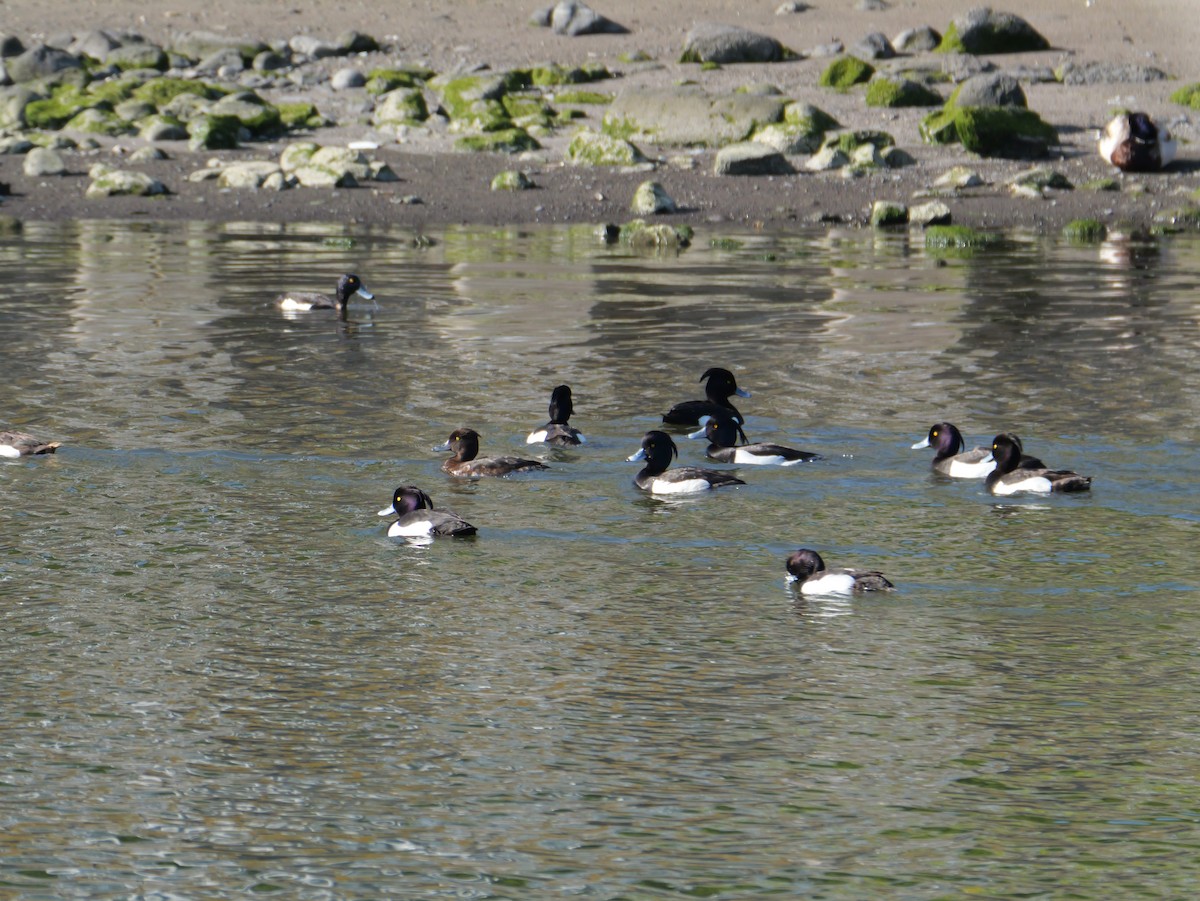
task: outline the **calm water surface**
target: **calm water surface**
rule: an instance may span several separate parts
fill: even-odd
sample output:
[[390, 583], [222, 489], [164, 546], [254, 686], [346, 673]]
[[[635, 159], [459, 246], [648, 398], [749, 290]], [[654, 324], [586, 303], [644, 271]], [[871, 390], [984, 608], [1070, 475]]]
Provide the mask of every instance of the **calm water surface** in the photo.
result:
[[[1079, 246], [1018, 236], [978, 257], [938, 259], [906, 236], [862, 232], [732, 236], [741, 243], [655, 258], [597, 245], [588, 230], [452, 230], [420, 249], [401, 233], [320, 227], [35, 223], [0, 244], [1, 423], [65, 442], [58, 456], [0, 464], [0, 896], [7, 898], [551, 898], [1191, 898], [1200, 875], [1200, 461], [1200, 241]], [[669, 503], [638, 494], [626, 458], [671, 403], [700, 396], [699, 373], [727, 365], [754, 397], [740, 403], [750, 436], [821, 452], [822, 462], [791, 469], [743, 468], [744, 489]], [[954, 421], [975, 442], [1012, 429], [1044, 460], [1096, 476], [1090, 496], [994, 500], [977, 483], [934, 479], [928, 452], [908, 449], [939, 418]], [[584, 449], [537, 452], [551, 471], [478, 484], [451, 482], [431, 448], [459, 425], [480, 430], [486, 452], [518, 453], [560, 381], [573, 386]], [[800, 601], [783, 583], [783, 557], [798, 545], [818, 548], [829, 562], [883, 569], [900, 588], [892, 596]], [[391, 542], [375, 512], [409, 481], [481, 527], [477, 540], [417, 546]], [[320, 314], [284, 318], [269, 301], [283, 287], [328, 289], [345, 270], [359, 271], [378, 301], [356, 303], [348, 325]], [[700, 462], [704, 444], [678, 436], [682, 462]]]

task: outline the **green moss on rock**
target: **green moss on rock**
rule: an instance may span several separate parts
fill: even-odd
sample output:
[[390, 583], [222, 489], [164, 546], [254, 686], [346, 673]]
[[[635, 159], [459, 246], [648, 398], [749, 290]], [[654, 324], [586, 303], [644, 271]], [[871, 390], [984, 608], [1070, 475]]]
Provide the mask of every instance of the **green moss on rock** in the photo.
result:
[[540, 87], [571, 84], [582, 84], [612, 78], [613, 74], [606, 66], [596, 63], [591, 63], [581, 66], [571, 66], [567, 67], [555, 64], [537, 67], [525, 70], [530, 84]]
[[1064, 237], [1073, 242], [1082, 243], [1092, 243], [1102, 241], [1107, 237], [1107, 227], [1099, 221], [1094, 219], [1076, 219], [1067, 223], [1063, 230]]
[[129, 122], [121, 118], [111, 111], [93, 107], [81, 111], [64, 124], [63, 128], [75, 131], [108, 136], [116, 136], [128, 133], [133, 130]]
[[871, 80], [868, 85], [865, 98], [866, 105], [872, 107], [920, 107], [937, 106], [942, 104], [941, 96], [936, 92], [917, 82], [906, 79], [877, 78]]
[[984, 156], [1027, 158], [1044, 155], [1050, 146], [1059, 140], [1055, 129], [1031, 110], [1016, 108], [984, 107], [954, 107], [932, 113], [921, 122], [920, 131], [925, 141], [936, 144], [961, 143], [966, 150]]
[[646, 162], [646, 158], [634, 144], [612, 135], [581, 130], [571, 141], [565, 153], [568, 161], [578, 164], [601, 166], [629, 166]]
[[366, 92], [373, 95], [383, 94], [399, 88], [406, 88], [413, 89], [421, 87], [426, 79], [420, 73], [404, 69], [397, 69], [377, 68], [368, 73], [365, 86]]
[[313, 103], [304, 101], [289, 103], [281, 103], [277, 107], [282, 125], [289, 129], [318, 128], [326, 125], [328, 121]]
[[553, 98], [557, 104], [595, 105], [605, 105], [612, 102], [613, 95], [605, 93], [581, 90], [556, 92]]
[[47, 98], [30, 101], [24, 108], [25, 123], [29, 128], [52, 130], [60, 129], [83, 110], [93, 108], [111, 109], [111, 105], [102, 99], [85, 94], [76, 87], [63, 85], [55, 88]]
[[193, 150], [233, 149], [238, 146], [238, 135], [242, 125], [241, 120], [232, 115], [217, 115], [205, 114], [188, 121], [189, 148]]
[[482, 134], [461, 137], [454, 143], [457, 149], [474, 152], [516, 153], [540, 148], [540, 144], [524, 130], [519, 128], [510, 128], [505, 130], [488, 132]]
[[1111, 177], [1103, 177], [1083, 182], [1078, 186], [1080, 190], [1115, 192], [1120, 191], [1121, 187], [1118, 179]]
[[876, 71], [873, 66], [853, 56], [846, 56], [833, 61], [821, 74], [818, 81], [818, 86], [842, 89], [848, 88], [854, 85], [868, 81]]
[[151, 103], [160, 109], [180, 94], [191, 94], [207, 100], [214, 100], [226, 93], [222, 89], [201, 81], [172, 78], [156, 78], [142, 84], [133, 91], [132, 97]]
[[492, 191], [519, 191], [533, 189], [536, 185], [525, 173], [515, 170], [507, 170], [499, 173], [492, 179], [490, 187]]
[[688, 226], [676, 226], [665, 224], [650, 224], [641, 219], [636, 219], [620, 226], [619, 241], [635, 249], [652, 250], [679, 250], [689, 246], [694, 235], [693, 230]]
[[1179, 88], [1170, 95], [1171, 102], [1189, 107], [1193, 109], [1200, 109], [1200, 83], [1195, 83]]

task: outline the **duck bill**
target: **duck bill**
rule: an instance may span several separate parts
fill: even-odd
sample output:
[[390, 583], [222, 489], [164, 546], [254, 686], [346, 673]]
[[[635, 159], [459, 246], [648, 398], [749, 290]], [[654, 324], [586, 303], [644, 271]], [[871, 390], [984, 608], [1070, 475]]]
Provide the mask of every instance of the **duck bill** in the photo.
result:
[[437, 451], [447, 451], [452, 450], [450, 446], [449, 441], [447, 441], [433, 447], [432, 450]]
[[921, 449], [929, 447], [930, 443], [927, 436], [920, 441], [911, 445], [911, 449]]
[[706, 437], [706, 427], [702, 423], [702, 427], [698, 430], [692, 433], [688, 433], [686, 437], [693, 440], [698, 439], [702, 439]]
[[738, 397], [745, 398], [749, 398], [753, 395], [745, 389], [739, 388], [735, 392]]
[[626, 462], [635, 462], [644, 461], [646, 458], [644, 447], [626, 458]]
[[385, 508], [378, 511], [377, 515], [382, 517], [392, 515], [396, 512], [393, 505], [389, 505], [389, 506]]
[[355, 293], [360, 297], [366, 300], [375, 300], [374, 295], [370, 292], [364, 287], [360, 287]]

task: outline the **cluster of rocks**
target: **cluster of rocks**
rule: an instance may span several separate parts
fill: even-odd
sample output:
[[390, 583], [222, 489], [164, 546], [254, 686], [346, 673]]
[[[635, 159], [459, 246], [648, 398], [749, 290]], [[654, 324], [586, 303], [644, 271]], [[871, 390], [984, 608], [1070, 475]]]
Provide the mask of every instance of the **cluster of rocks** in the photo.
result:
[[[161, 142], [183, 142], [195, 152], [286, 142], [267, 159], [217, 162], [191, 174], [192, 181], [214, 180], [223, 188], [351, 187], [367, 181], [396, 180], [394, 171], [369, 157], [370, 146], [322, 146], [312, 139], [323, 127], [338, 124], [308, 99], [317, 85], [329, 88], [322, 97], [356, 92], [355, 121], [397, 138], [420, 131], [447, 135], [457, 150], [514, 153], [541, 150], [542, 142], [563, 133], [567, 164], [652, 170], [662, 163], [642, 148], [713, 148], [715, 175], [789, 175], [801, 171], [839, 171], [848, 177], [909, 165], [914, 160], [884, 131], [847, 129], [821, 107], [762, 84], [716, 94], [694, 83], [602, 93], [596, 85], [621, 76], [602, 64], [436, 72], [420, 65], [390, 63], [395, 48], [352, 30], [329, 42], [307, 35], [273, 43], [201, 32], [183, 33], [162, 47], [134, 33], [92, 32], [28, 46], [12, 35], [0, 35], [0, 152], [26, 153], [25, 173], [43, 178], [68, 171], [60, 152], [135, 135], [149, 145], [138, 156], [161, 154]], [[1031, 25], [1014, 15], [982, 8], [957, 17], [943, 32], [923, 24], [889, 38], [881, 33], [866, 35], [847, 51], [840, 43], [796, 52], [774, 38], [735, 27], [702, 22], [686, 33], [679, 60], [706, 69], [741, 63], [770, 63], [822, 55], [832, 56], [816, 87], [844, 95], [861, 89], [865, 107], [925, 107], [919, 134], [930, 144], [954, 143], [979, 156], [1034, 158], [1058, 142], [1056, 131], [1029, 108], [1021, 81], [1077, 83], [1148, 81], [1168, 77], [1154, 67], [1070, 62], [1060, 67], [1003, 72], [977, 55], [1044, 49], [1050, 45]], [[563, 0], [534, 13], [533, 22], [565, 36], [626, 31], [577, 0]], [[106, 165], [94, 175], [90, 193], [160, 193], [167, 188]], [[641, 216], [672, 212], [676, 206], [657, 185], [644, 191], [634, 208]], [[525, 173], [497, 175], [495, 190], [522, 190], [532, 185]], [[936, 208], [919, 216], [935, 223], [944, 215]], [[806, 4], [791, 3], [779, 12], [803, 13]], [[605, 109], [598, 123], [586, 110]]]

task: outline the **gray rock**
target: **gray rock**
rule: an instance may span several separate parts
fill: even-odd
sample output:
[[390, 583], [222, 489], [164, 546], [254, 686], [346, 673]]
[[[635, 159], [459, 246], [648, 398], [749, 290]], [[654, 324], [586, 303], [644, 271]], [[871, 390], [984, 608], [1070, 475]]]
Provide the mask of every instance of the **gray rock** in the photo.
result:
[[174, 51], [192, 60], [202, 59], [222, 50], [233, 49], [246, 59], [251, 59], [260, 52], [269, 49], [265, 43], [257, 39], [232, 37], [205, 31], [186, 32], [174, 38], [171, 47]]
[[1005, 71], [1020, 82], [1033, 84], [1040, 83], [1056, 83], [1060, 80], [1051, 66], [1019, 65], [1013, 67], [1009, 67]]
[[155, 160], [164, 160], [169, 158], [165, 151], [156, 146], [146, 145], [132, 152], [128, 157], [131, 162], [143, 162]]
[[314, 59], [318, 59], [343, 55], [343, 49], [335, 45], [321, 40], [311, 35], [298, 35], [290, 39], [289, 46], [293, 52]]
[[66, 70], [82, 69], [82, 63], [80, 59], [64, 50], [51, 47], [44, 44], [35, 44], [18, 56], [5, 59], [5, 67], [9, 77], [15, 84], [51, 77]]
[[804, 56], [811, 58], [823, 58], [841, 55], [845, 49], [843, 42], [836, 40], [830, 43], [815, 46], [805, 51]]
[[923, 228], [933, 225], [949, 225], [952, 221], [952, 214], [950, 208], [944, 203], [940, 201], [931, 201], [915, 205], [909, 208], [909, 223]]
[[235, 189], [259, 189], [269, 176], [277, 173], [283, 175], [278, 163], [271, 161], [245, 161], [230, 164], [221, 168], [217, 181], [219, 187]]
[[958, 106], [969, 107], [1012, 107], [1027, 108], [1027, 100], [1019, 82], [1013, 76], [1003, 73], [991, 73], [973, 76], [963, 81], [952, 95], [950, 102]]
[[128, 122], [135, 122], [153, 115], [157, 112], [157, 108], [151, 103], [131, 98], [121, 102], [114, 107], [115, 115]]
[[401, 180], [394, 170], [385, 162], [372, 160], [370, 163], [371, 180], [379, 182], [397, 182]]
[[1169, 79], [1168, 73], [1155, 67], [1141, 65], [1098, 62], [1082, 63], [1066, 62], [1056, 73], [1059, 81], [1067, 85], [1088, 85], [1118, 83], [1147, 83]]
[[862, 59], [871, 59], [880, 60], [891, 59], [896, 56], [896, 51], [886, 36], [880, 32], [874, 32], [864, 37], [851, 48], [851, 54]]
[[563, 0], [555, 5], [538, 10], [533, 15], [530, 21], [542, 27], [549, 27], [556, 33], [569, 36], [610, 33], [628, 33], [628, 29], [597, 13], [584, 3], [577, 0]]
[[65, 174], [67, 170], [65, 162], [56, 151], [43, 147], [35, 147], [27, 153], [23, 162], [23, 170], [25, 175], [32, 177], [56, 176]]
[[139, 132], [140, 137], [149, 141], [178, 141], [187, 140], [189, 136], [186, 126], [160, 116], [156, 116], [142, 123]]
[[788, 58], [789, 54], [780, 42], [774, 38], [737, 27], [713, 23], [699, 23], [686, 34], [681, 62], [709, 62], [721, 64], [775, 62]]
[[988, 54], [1033, 51], [1049, 49], [1050, 45], [1047, 39], [1038, 32], [1024, 19], [1011, 13], [994, 11], [989, 6], [971, 10], [963, 16], [953, 19], [953, 26], [964, 51], [974, 54]]
[[121, 46], [122, 42], [117, 36], [108, 31], [100, 29], [85, 32], [75, 37], [67, 47], [67, 51], [75, 55], [85, 55], [102, 62], [107, 60], [109, 52]]
[[286, 56], [273, 50], [265, 50], [256, 55], [252, 62], [252, 67], [255, 71], [262, 72], [276, 71], [290, 66], [290, 56]]
[[660, 183], [653, 181], [646, 181], [639, 185], [634, 194], [631, 204], [631, 212], [637, 215], [648, 215], [673, 213], [677, 211], [677, 205]]
[[960, 83], [970, 77], [976, 75], [996, 71], [996, 65], [989, 60], [973, 56], [969, 54], [954, 53], [944, 55], [941, 64], [941, 71], [955, 83]]
[[338, 70], [331, 76], [330, 85], [333, 90], [345, 90], [364, 87], [366, 83], [366, 78], [362, 72], [355, 68], [343, 68]]
[[353, 54], [374, 52], [379, 50], [380, 46], [377, 40], [369, 35], [363, 34], [355, 30], [349, 30], [338, 35], [334, 42], [335, 46], [341, 49], [343, 54]]
[[884, 0], [858, 0], [856, 7], [857, 10], [865, 12], [880, 12], [889, 9], [889, 4]]
[[782, 121], [787, 100], [779, 97], [742, 94], [710, 95], [696, 85], [670, 88], [624, 91], [615, 98], [605, 113], [604, 122], [607, 127], [629, 128], [647, 135], [655, 142], [666, 145], [719, 146], [745, 140], [760, 126]]
[[902, 53], [912, 53], [929, 52], [935, 49], [940, 43], [943, 36], [930, 26], [926, 25], [904, 30], [891, 41], [895, 50]]
[[807, 3], [798, 0], [787, 0], [775, 9], [775, 15], [783, 15], [794, 14], [808, 11], [812, 7]]
[[358, 186], [358, 180], [348, 172], [339, 172], [322, 167], [302, 166], [294, 171], [293, 175], [301, 186], [313, 188], [349, 188]]
[[245, 62], [240, 52], [234, 48], [227, 48], [213, 52], [205, 57], [195, 66], [198, 72], [204, 74], [214, 74], [223, 70], [232, 69], [235, 73], [240, 72], [245, 68]]
[[850, 161], [848, 155], [836, 146], [823, 146], [805, 162], [805, 168], [811, 171], [826, 171], [834, 169], [839, 169], [849, 164]]
[[769, 146], [755, 142], [745, 142], [721, 148], [717, 153], [713, 171], [717, 175], [739, 175], [750, 176], [795, 174], [795, 170], [783, 155]]
[[964, 166], [955, 166], [936, 179], [934, 183], [937, 186], [958, 189], [982, 186], [985, 182], [977, 172]]

